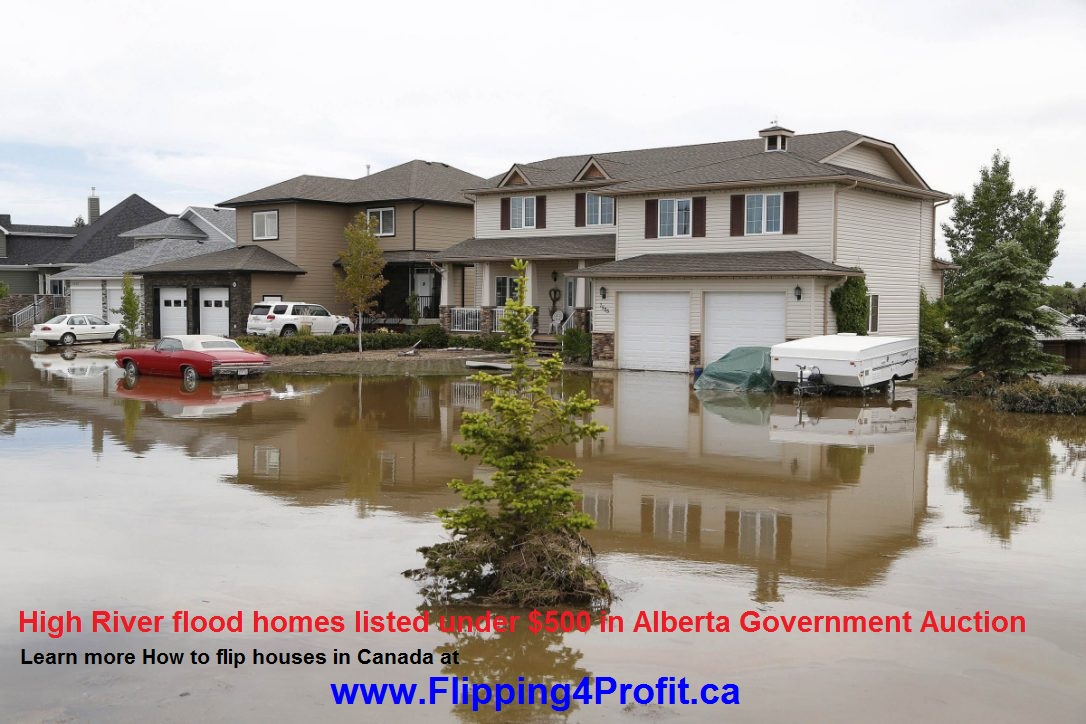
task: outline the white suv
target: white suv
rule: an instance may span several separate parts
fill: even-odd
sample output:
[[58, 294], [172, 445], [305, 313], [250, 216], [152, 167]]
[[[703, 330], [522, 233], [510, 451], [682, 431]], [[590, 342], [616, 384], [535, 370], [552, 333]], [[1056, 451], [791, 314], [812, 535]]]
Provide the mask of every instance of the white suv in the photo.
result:
[[291, 336], [297, 334], [304, 326], [309, 328], [314, 335], [346, 334], [355, 330], [349, 317], [333, 315], [321, 305], [301, 302], [262, 302], [253, 306], [247, 321], [246, 333], [251, 335], [268, 336]]

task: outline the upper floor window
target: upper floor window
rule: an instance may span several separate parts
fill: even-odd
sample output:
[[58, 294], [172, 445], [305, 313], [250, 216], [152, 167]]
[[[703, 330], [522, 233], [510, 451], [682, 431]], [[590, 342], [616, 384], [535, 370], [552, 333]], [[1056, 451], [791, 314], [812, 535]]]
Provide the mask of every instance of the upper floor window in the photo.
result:
[[511, 228], [514, 229], [536, 228], [536, 196], [524, 196], [522, 197], [512, 197], [510, 201], [511, 217]]
[[869, 309], [868, 328], [868, 332], [875, 333], [879, 331], [879, 295], [868, 295]]
[[271, 240], [278, 239], [278, 210], [253, 212], [252, 217], [252, 240]]
[[782, 194], [776, 193], [774, 194], [746, 194], [746, 216], [745, 233], [749, 235], [782, 233]]
[[608, 196], [604, 196], [592, 193], [586, 193], [586, 201], [587, 225], [614, 225], [615, 221], [614, 216], [614, 207], [615, 201], [614, 197]]
[[691, 219], [692, 199], [686, 199], [660, 199], [658, 203], [658, 231], [659, 237], [691, 236]]
[[391, 236], [395, 235], [395, 209], [391, 207], [386, 208], [372, 209], [367, 210], [367, 220], [376, 219], [375, 232], [375, 236]]

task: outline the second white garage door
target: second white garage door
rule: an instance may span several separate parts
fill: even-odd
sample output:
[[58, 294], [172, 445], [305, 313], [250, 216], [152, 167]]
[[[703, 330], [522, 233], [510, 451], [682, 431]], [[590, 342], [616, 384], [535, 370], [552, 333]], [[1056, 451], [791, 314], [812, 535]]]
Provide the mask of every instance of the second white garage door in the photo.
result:
[[223, 287], [219, 288], [201, 288], [199, 296], [200, 302], [200, 330], [201, 334], [229, 336], [229, 288]]
[[653, 370], [683, 372], [689, 372], [689, 294], [684, 292], [623, 292], [618, 295], [618, 323], [616, 341], [617, 365], [624, 369]]
[[707, 364], [717, 360], [733, 348], [743, 346], [769, 346], [785, 341], [785, 293], [736, 293], [706, 293], [704, 297], [705, 316], [703, 346], [703, 360]]
[[159, 289], [160, 321], [160, 335], [164, 337], [172, 335], [182, 335], [187, 333], [187, 289], [164, 287]]

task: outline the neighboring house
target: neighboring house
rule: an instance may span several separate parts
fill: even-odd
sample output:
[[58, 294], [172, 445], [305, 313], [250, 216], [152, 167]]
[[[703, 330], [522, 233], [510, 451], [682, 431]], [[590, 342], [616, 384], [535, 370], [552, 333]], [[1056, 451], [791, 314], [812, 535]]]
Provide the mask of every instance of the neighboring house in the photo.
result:
[[[252, 302], [271, 297], [318, 303], [338, 313], [349, 313], [349, 305], [338, 296], [336, 282], [342, 273], [337, 266], [339, 255], [345, 248], [343, 230], [361, 212], [377, 220], [377, 232], [386, 262], [383, 274], [389, 282], [378, 301], [381, 315], [401, 320], [411, 316], [406, 300], [415, 293], [421, 318], [437, 320], [437, 302], [443, 283], [430, 260], [436, 253], [471, 235], [472, 205], [462, 190], [483, 184], [486, 180], [442, 163], [414, 160], [356, 180], [303, 175], [232, 199], [220, 205], [237, 209], [238, 247], [255, 245], [305, 271], [304, 275], [258, 274], [251, 279]], [[468, 283], [474, 289], [474, 282], [467, 271]]]
[[[53, 280], [68, 283], [68, 311], [75, 313], [89, 313], [104, 317], [113, 323], [120, 320], [119, 308], [121, 300], [123, 276], [140, 268], [217, 251], [234, 248], [234, 210], [202, 207], [188, 207], [181, 214], [167, 217], [119, 234], [119, 238], [133, 241], [134, 248], [54, 275]], [[210, 333], [227, 334], [228, 330], [222, 323], [222, 314], [214, 311], [223, 307], [220, 299], [219, 306], [200, 311], [208, 320], [206, 326]], [[142, 279], [136, 274], [137, 291], [142, 297]], [[212, 318], [219, 320], [218, 328]]]
[[[555, 158], [514, 167], [468, 193], [475, 196], [475, 236], [434, 256], [444, 266], [443, 321], [453, 331], [493, 331], [512, 285], [511, 259], [529, 260], [528, 303], [539, 309], [538, 331], [548, 332], [556, 322], [592, 328], [594, 360], [596, 366], [683, 371], [712, 362], [737, 345], [764, 345], [836, 330], [829, 293], [849, 276], [864, 274], [870, 294], [870, 333], [917, 336], [921, 286], [934, 298], [941, 295], [941, 270], [934, 262], [934, 206], [950, 197], [930, 187], [893, 144], [848, 131], [800, 135], [775, 125], [749, 140]], [[462, 304], [456, 282], [467, 265], [475, 265], [476, 305]]]
[[[134, 240], [120, 236], [124, 232], [164, 218], [167, 214], [134, 193], [103, 214], [99, 215], [99, 198], [92, 193], [88, 200], [88, 223], [82, 227], [49, 227], [0, 224], [4, 257], [0, 259], [0, 278], [12, 287], [13, 297], [0, 306], [5, 324], [16, 309], [10, 306], [35, 303], [41, 312], [37, 318], [65, 311], [64, 281], [53, 278], [64, 270], [78, 267], [134, 248]], [[0, 215], [0, 222], [10, 219]]]
[[1042, 306], [1041, 309], [1051, 312], [1058, 320], [1053, 334], [1035, 334], [1044, 352], [1060, 357], [1068, 367], [1068, 374], [1086, 374], [1086, 318], [1081, 315], [1070, 316], [1048, 306]]

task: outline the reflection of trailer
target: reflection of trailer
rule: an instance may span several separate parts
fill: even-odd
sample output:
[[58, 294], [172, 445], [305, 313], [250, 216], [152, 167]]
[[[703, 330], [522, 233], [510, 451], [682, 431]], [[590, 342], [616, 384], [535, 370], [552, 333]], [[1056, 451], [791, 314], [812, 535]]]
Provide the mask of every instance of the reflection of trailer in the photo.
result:
[[775, 345], [771, 349], [771, 369], [775, 382], [794, 386], [802, 380], [829, 386], [860, 389], [889, 384], [895, 380], [910, 379], [916, 373], [918, 357], [918, 339], [910, 337], [876, 337], [843, 333], [805, 338]]
[[794, 407], [786, 412], [781, 405], [775, 405], [770, 420], [770, 439], [774, 442], [797, 442], [801, 443], [858, 446], [881, 444], [914, 444], [916, 433], [916, 390], [903, 390], [893, 403], [853, 405], [843, 398], [825, 398], [821, 401]]

